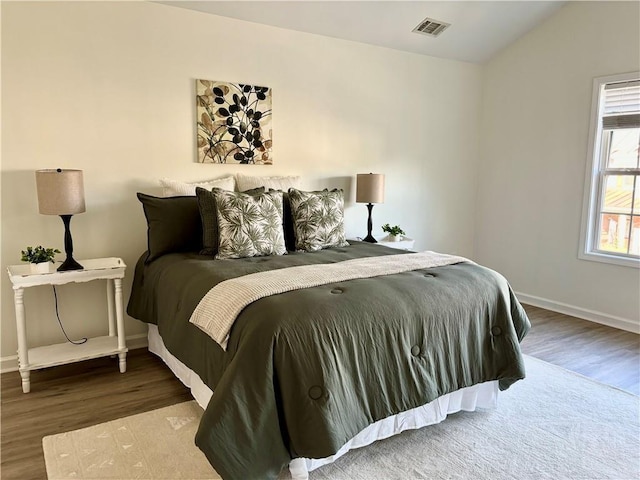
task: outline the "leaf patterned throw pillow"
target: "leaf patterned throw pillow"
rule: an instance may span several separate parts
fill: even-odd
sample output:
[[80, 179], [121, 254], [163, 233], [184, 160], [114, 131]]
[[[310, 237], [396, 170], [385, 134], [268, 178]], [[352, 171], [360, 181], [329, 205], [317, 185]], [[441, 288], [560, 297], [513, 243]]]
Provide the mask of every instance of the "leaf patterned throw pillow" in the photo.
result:
[[339, 189], [308, 192], [290, 188], [289, 194], [296, 241], [296, 249], [311, 252], [331, 247], [341, 247], [349, 245], [345, 238], [344, 227], [344, 199], [343, 190]]
[[[203, 235], [201, 255], [214, 256], [218, 250], [218, 222], [216, 208], [216, 204], [214, 191], [221, 190], [214, 187], [211, 191], [203, 188], [196, 187], [196, 192], [201, 219]], [[261, 187], [243, 192], [250, 195], [258, 195], [264, 193], [265, 189]]]
[[227, 259], [286, 254], [283, 229], [283, 201], [282, 192], [274, 191], [253, 196], [248, 194], [214, 189], [218, 227], [218, 252], [215, 259]]

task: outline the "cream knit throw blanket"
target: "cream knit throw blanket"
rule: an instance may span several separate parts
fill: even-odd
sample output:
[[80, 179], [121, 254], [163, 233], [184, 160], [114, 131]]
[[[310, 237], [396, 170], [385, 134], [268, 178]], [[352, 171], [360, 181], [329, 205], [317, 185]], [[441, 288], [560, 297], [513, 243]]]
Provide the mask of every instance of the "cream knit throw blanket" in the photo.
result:
[[290, 291], [350, 280], [388, 275], [409, 271], [471, 261], [463, 257], [448, 255], [427, 251], [425, 252], [362, 258], [327, 264], [306, 265], [254, 273], [224, 281], [214, 286], [202, 299], [190, 317], [190, 321], [206, 333], [226, 350], [230, 330], [237, 317], [246, 306], [261, 298]]

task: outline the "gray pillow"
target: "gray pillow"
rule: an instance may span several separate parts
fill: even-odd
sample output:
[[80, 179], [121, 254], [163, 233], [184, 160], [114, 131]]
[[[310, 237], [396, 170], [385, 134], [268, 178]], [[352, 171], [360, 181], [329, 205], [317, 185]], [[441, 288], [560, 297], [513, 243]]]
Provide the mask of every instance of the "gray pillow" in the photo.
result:
[[289, 188], [289, 198], [295, 234], [295, 246], [297, 250], [311, 252], [331, 247], [341, 247], [349, 245], [345, 238], [344, 227], [344, 199], [343, 190], [339, 189], [307, 192]]
[[287, 253], [284, 239], [283, 224], [283, 201], [282, 192], [276, 191], [253, 195], [214, 189], [213, 194], [215, 198], [216, 211], [218, 226], [218, 250], [215, 259], [228, 259], [272, 255], [282, 255]]
[[[202, 228], [202, 248], [199, 253], [202, 255], [208, 255], [212, 256], [217, 254], [218, 250], [218, 222], [217, 218], [215, 197], [212, 191], [201, 187], [196, 187], [197, 202], [200, 213]], [[243, 192], [250, 195], [256, 195], [264, 192], [264, 186]]]

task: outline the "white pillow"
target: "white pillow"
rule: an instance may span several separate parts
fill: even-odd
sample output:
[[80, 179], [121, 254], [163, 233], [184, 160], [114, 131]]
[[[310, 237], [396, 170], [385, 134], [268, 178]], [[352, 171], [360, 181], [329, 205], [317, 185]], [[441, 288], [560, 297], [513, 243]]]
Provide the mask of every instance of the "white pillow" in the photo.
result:
[[261, 176], [251, 176], [240, 174], [236, 174], [236, 182], [238, 191], [242, 192], [259, 187], [264, 187], [268, 191], [269, 189], [280, 190], [287, 192], [289, 188], [299, 188], [301, 180], [301, 176], [273, 176], [269, 177]]
[[163, 187], [163, 197], [182, 196], [196, 196], [196, 187], [200, 187], [211, 191], [214, 187], [225, 190], [234, 191], [235, 189], [235, 180], [233, 175], [224, 177], [211, 180], [188, 183], [164, 178], [160, 179], [160, 182]]

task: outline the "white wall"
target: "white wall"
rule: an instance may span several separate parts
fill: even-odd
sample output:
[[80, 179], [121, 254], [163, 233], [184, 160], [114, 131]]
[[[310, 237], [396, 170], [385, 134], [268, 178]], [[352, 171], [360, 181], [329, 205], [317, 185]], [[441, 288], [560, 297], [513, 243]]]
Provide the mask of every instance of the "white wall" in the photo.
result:
[[[346, 229], [349, 236], [366, 234], [366, 206], [353, 203], [355, 173], [378, 172], [387, 174], [386, 203], [373, 208], [376, 229], [383, 223], [399, 224], [417, 241], [415, 246], [473, 256], [474, 206], [478, 159], [481, 67], [228, 19], [146, 2], [43, 2], [2, 2], [2, 268], [19, 262], [20, 250], [29, 244], [62, 247], [63, 231], [61, 219], [37, 214], [34, 170], [42, 168], [79, 168], [84, 170], [87, 212], [72, 218], [75, 258], [121, 256], [129, 266], [124, 292], [127, 299], [135, 261], [146, 246], [146, 224], [135, 191], [157, 192], [157, 179], [164, 176], [185, 180], [207, 179], [238, 171], [254, 175], [301, 174], [309, 187], [336, 186], [347, 189]], [[198, 78], [262, 84], [273, 88], [274, 167], [196, 164], [194, 80]], [[70, 335], [77, 337], [106, 331], [103, 285], [61, 286], [61, 312]], [[34, 346], [63, 340], [53, 315], [52, 292], [44, 287], [25, 292], [30, 344]], [[6, 275], [2, 275], [1, 356], [15, 355], [16, 345], [12, 290]], [[127, 332], [132, 336], [143, 331], [141, 323], [127, 318]]]
[[639, 70], [640, 66], [640, 5], [636, 2], [569, 2], [557, 14], [492, 59], [485, 67], [481, 129], [481, 164], [477, 213], [476, 257], [478, 261], [503, 273], [526, 301], [637, 331], [640, 326], [640, 271], [636, 268], [616, 266], [578, 259], [579, 240], [588, 142], [593, 77]]

